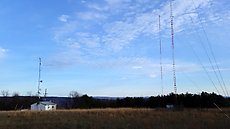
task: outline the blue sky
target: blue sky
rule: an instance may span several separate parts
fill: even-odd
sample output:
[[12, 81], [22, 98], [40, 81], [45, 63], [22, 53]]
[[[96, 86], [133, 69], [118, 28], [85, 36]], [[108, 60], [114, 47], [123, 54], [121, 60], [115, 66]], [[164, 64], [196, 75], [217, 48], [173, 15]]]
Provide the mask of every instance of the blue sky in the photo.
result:
[[[172, 55], [170, 31], [170, 0], [76, 0], [22, 0], [18, 1], [6, 0], [0, 0], [0, 27], [0, 90], [7, 90], [11, 93], [18, 92], [22, 95], [27, 95], [28, 91], [36, 94], [37, 89], [38, 71], [38, 58], [42, 57], [42, 92], [47, 88], [49, 96], [68, 96], [69, 92], [74, 90], [80, 93], [95, 96], [146, 96], [162, 94], [162, 90], [160, 75], [160, 66], [158, 16], [161, 15], [162, 64], [163, 70], [163, 93], [167, 94], [173, 91]], [[229, 55], [230, 43], [230, 4], [228, 0], [173, 0], [172, 4], [173, 8], [175, 41], [175, 53], [177, 84], [177, 93], [183, 93], [187, 92], [194, 93], [200, 93], [201, 91], [214, 92], [224, 95], [229, 91], [230, 65]], [[218, 70], [215, 64], [219, 66], [219, 72]], [[225, 86], [227, 90], [221, 90]], [[223, 77], [224, 83], [222, 81], [221, 76]]]

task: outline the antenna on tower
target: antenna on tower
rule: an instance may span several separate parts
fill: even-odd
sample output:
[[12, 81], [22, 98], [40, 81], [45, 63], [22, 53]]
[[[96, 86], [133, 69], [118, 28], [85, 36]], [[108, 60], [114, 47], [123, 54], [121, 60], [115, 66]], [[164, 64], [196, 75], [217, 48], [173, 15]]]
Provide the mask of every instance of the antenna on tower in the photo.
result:
[[175, 61], [175, 55], [174, 40], [174, 35], [173, 20], [174, 17], [173, 16], [172, 4], [172, 0], [170, 2], [170, 11], [171, 25], [171, 35], [172, 49], [172, 55], [173, 65], [172, 63], [173, 67], [173, 83], [175, 98], [175, 105], [177, 105], [177, 89], [176, 80], [176, 76]]
[[39, 58], [39, 68], [38, 81], [38, 91], [37, 92], [39, 100], [40, 100], [41, 94], [41, 87], [40, 89], [42, 81], [41, 78], [41, 66], [42, 62], [41, 64], [41, 58]]

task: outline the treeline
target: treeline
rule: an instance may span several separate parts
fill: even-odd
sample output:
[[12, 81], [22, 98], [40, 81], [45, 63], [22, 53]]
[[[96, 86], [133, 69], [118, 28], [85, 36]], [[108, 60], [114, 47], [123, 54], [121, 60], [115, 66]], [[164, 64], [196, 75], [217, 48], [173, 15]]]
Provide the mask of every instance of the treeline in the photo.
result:
[[164, 108], [168, 105], [175, 105], [186, 108], [216, 108], [215, 104], [219, 106], [220, 107], [230, 107], [230, 99], [228, 98], [224, 98], [223, 96], [212, 93], [203, 92], [200, 94], [192, 94], [188, 93], [184, 94], [178, 94], [176, 95], [172, 93], [168, 95], [162, 96], [141, 97], [129, 97], [113, 99], [97, 99], [86, 95], [74, 97], [72, 103], [72, 108], [104, 108], [108, 107], [115, 108], [123, 107], [144, 108]]
[[0, 110], [16, 110], [29, 109], [31, 104], [37, 102], [38, 102], [38, 97], [26, 96], [15, 96], [9, 97], [3, 96], [5, 97], [0, 97]]
[[42, 100], [39, 100], [38, 97], [34, 96], [20, 96], [4, 97], [0, 97], [0, 110], [15, 110], [30, 109], [30, 105], [39, 101], [51, 101], [55, 103], [56, 103], [58, 108], [66, 109], [83, 108], [109, 108], [107, 107], [114, 108], [128, 107], [133, 108], [164, 108], [168, 105], [179, 105], [180, 107], [189, 108], [215, 108], [215, 104], [219, 106], [220, 107], [230, 107], [230, 98], [226, 98], [220, 95], [213, 93], [202, 92], [201, 94], [192, 94], [188, 93], [184, 94], [178, 94], [176, 95], [172, 93], [169, 94], [164, 96], [139, 97], [112, 98], [97, 98], [86, 95], [79, 95], [68, 97], [50, 97], [42, 98]]

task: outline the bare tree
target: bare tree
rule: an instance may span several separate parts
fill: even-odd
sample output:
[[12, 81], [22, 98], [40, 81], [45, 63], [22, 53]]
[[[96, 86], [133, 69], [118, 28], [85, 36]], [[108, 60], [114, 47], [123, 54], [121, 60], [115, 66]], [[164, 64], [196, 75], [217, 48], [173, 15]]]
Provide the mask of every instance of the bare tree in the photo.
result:
[[69, 97], [73, 98], [80, 97], [80, 94], [76, 91], [72, 91], [69, 93]]
[[17, 92], [14, 92], [12, 95], [13, 97], [17, 97], [21, 95]]
[[9, 96], [9, 91], [5, 90], [2, 90], [1, 92], [2, 96], [6, 97]]

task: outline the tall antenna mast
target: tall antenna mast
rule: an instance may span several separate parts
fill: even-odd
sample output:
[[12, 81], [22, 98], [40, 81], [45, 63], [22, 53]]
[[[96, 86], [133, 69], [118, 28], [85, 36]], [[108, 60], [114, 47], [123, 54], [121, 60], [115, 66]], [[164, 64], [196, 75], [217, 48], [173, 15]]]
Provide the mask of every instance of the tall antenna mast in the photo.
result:
[[163, 78], [162, 65], [162, 49], [161, 36], [161, 23], [160, 14], [159, 16], [159, 40], [160, 54], [160, 65], [161, 79], [161, 88], [162, 92], [161, 90], [162, 93], [161, 93], [163, 97]]
[[47, 96], [48, 92], [47, 94], [47, 89], [45, 89], [44, 97], [48, 97]]
[[171, 36], [172, 40], [171, 38], [172, 42], [172, 52], [173, 66], [173, 80], [174, 90], [175, 96], [177, 93], [177, 89], [176, 80], [176, 76], [175, 61], [175, 54], [174, 50], [175, 52], [174, 45], [174, 35], [173, 20], [174, 17], [173, 16], [172, 4], [172, 0], [170, 2], [170, 10], [171, 24]]
[[41, 77], [41, 58], [39, 58], [39, 69], [38, 82], [38, 90], [37, 93], [40, 101], [41, 89], [40, 87], [42, 82]]

